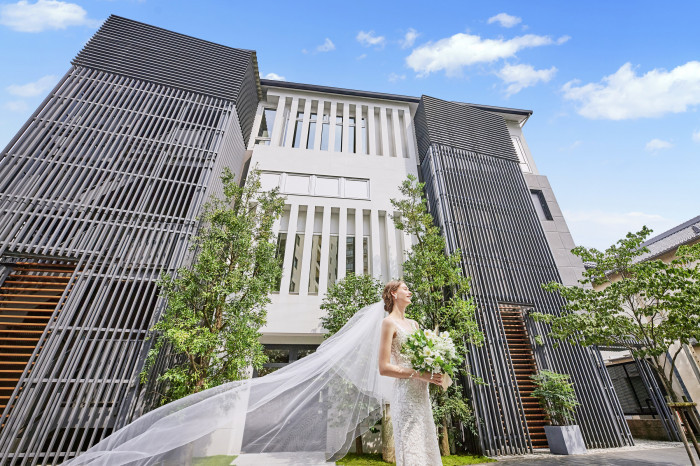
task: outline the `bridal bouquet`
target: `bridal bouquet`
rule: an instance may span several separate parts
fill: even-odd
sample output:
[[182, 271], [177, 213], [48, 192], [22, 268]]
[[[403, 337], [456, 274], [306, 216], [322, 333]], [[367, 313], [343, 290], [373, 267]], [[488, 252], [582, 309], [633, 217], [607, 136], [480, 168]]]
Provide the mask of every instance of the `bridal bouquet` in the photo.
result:
[[462, 362], [462, 358], [458, 355], [454, 344], [447, 331], [439, 332], [427, 329], [425, 330], [417, 330], [413, 334], [409, 335], [401, 350], [402, 354], [410, 360], [412, 365], [415, 370], [436, 373], [443, 373], [442, 389], [445, 390], [453, 383], [450, 376], [454, 376], [455, 368]]

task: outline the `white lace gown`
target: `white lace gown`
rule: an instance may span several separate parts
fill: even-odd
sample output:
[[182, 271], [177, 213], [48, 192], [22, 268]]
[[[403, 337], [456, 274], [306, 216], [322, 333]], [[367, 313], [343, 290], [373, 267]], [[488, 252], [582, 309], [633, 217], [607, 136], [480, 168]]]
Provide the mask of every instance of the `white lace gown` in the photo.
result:
[[[398, 379], [394, 380], [394, 398], [391, 407], [391, 414], [393, 426], [396, 462], [396, 466], [429, 466], [442, 465], [435, 427], [433, 420], [428, 389], [428, 382], [413, 378], [409, 379]], [[391, 348], [391, 364], [412, 368], [411, 364], [401, 354], [400, 350], [408, 335], [408, 331], [396, 326], [397, 330], [393, 338]]]

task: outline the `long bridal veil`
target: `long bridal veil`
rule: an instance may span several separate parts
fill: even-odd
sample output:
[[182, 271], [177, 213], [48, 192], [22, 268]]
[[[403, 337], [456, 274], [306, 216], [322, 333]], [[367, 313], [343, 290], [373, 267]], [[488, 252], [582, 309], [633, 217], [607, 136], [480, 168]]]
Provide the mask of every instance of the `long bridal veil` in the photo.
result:
[[115, 465], [188, 464], [194, 458], [247, 453], [302, 452], [324, 452], [326, 459], [336, 460], [345, 455], [356, 437], [370, 428], [381, 416], [383, 403], [390, 401], [391, 379], [380, 375], [378, 369], [380, 325], [385, 315], [383, 303], [379, 302], [359, 310], [341, 330], [324, 342], [314, 353], [263, 377], [233, 382], [191, 395], [150, 412], [109, 436], [78, 457], [66, 463], [71, 465], [96, 464]]

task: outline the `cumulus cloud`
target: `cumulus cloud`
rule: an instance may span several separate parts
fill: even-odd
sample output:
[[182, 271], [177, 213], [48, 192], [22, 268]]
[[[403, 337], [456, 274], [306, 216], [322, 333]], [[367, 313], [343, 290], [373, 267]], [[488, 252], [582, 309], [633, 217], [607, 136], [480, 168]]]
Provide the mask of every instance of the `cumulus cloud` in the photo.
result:
[[384, 46], [386, 40], [384, 36], [377, 36], [374, 31], [370, 31], [366, 32], [360, 30], [355, 39], [361, 44], [366, 47], [375, 46], [380, 48]]
[[26, 102], [21, 100], [16, 100], [18, 101], [10, 101], [6, 102], [3, 106], [4, 109], [14, 112], [23, 112], [27, 110], [29, 108]]
[[654, 234], [659, 234], [673, 227], [677, 222], [657, 214], [633, 211], [629, 212], [614, 212], [598, 210], [582, 210], [568, 211], [564, 210], [564, 216], [577, 245], [597, 248], [602, 250], [610, 246], [630, 232], [637, 232], [645, 225], [654, 230]]
[[557, 71], [556, 67], [552, 67], [548, 69], [535, 70], [531, 65], [522, 64], [514, 65], [506, 64], [501, 70], [497, 72], [498, 77], [508, 85], [506, 89], [506, 95], [509, 96], [514, 94], [527, 87], [533, 86], [540, 82], [546, 82], [550, 81]]
[[316, 51], [319, 52], [328, 52], [334, 50], [335, 50], [335, 46], [333, 42], [328, 38], [325, 38], [325, 39], [324, 43], [316, 47]]
[[401, 80], [405, 80], [406, 79], [406, 75], [404, 74], [400, 75], [392, 72], [388, 76], [388, 81], [392, 82], [396, 82]]
[[515, 56], [516, 53], [522, 49], [554, 44], [555, 42], [551, 37], [529, 34], [508, 39], [484, 39], [479, 36], [466, 33], [458, 33], [453, 36], [423, 45], [413, 50], [406, 60], [407, 65], [421, 76], [426, 76], [431, 73], [443, 70], [450, 76], [458, 75], [463, 67], [478, 63], [487, 63]]
[[692, 133], [692, 140], [695, 142], [700, 143], [700, 130], [699, 130]]
[[50, 89], [56, 84], [58, 77], [53, 75], [46, 75], [36, 81], [20, 85], [14, 84], [7, 87], [7, 90], [10, 94], [21, 97], [34, 97], [43, 94]]
[[414, 29], [410, 27], [404, 36], [404, 38], [400, 40], [400, 45], [402, 49], [411, 48], [420, 34]]
[[645, 146], [645, 150], [652, 152], [655, 152], [661, 150], [670, 148], [674, 145], [670, 142], [655, 138], [649, 141]]
[[491, 23], [498, 22], [502, 26], [508, 28], [512, 27], [520, 23], [522, 20], [521, 18], [504, 13], [500, 13], [488, 19], [488, 24], [493, 24]]
[[0, 23], [16, 31], [23, 32], [40, 32], [46, 30], [52, 30], [65, 29], [71, 26], [81, 26], [95, 27], [99, 26], [100, 21], [88, 18], [87, 13], [82, 7], [76, 4], [55, 0], [39, 0], [35, 3], [30, 3], [26, 0], [21, 0], [16, 3], [0, 5]]
[[692, 61], [668, 71], [663, 69], [654, 69], [643, 75], [638, 75], [630, 63], [626, 63], [614, 73], [603, 78], [600, 82], [581, 85], [579, 81], [570, 81], [562, 87], [565, 98], [579, 103], [578, 113], [586, 118], [619, 120], [650, 117], [659, 117], [669, 113], [681, 113], [700, 103], [700, 61]]
[[263, 76], [264, 79], [274, 80], [281, 81], [286, 81], [286, 79], [285, 77], [272, 72], [270, 72]]

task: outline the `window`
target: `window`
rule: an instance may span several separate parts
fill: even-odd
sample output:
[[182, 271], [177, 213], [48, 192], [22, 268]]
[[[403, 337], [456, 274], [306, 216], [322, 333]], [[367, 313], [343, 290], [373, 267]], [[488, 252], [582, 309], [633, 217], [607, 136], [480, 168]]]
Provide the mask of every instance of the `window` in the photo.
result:
[[371, 272], [370, 273], [369, 258], [369, 237], [365, 236], [363, 238], [363, 273], [368, 276]]
[[306, 145], [307, 149], [314, 149], [314, 142], [316, 129], [317, 117], [317, 113], [312, 113], [310, 116], [309, 130], [308, 133], [307, 143]]
[[356, 152], [355, 147], [355, 136], [356, 132], [355, 123], [355, 118], [350, 116], [349, 121], [349, 152]]
[[346, 274], [355, 273], [355, 236], [346, 236]]
[[293, 257], [290, 280], [289, 293], [298, 293], [301, 271], [300, 263], [303, 255], [304, 239], [305, 234], [296, 234], [296, 235], [293, 253]]
[[540, 220], [546, 220], [550, 221], [554, 219], [553, 218], [549, 209], [543, 193], [541, 190], [531, 190], [531, 195], [534, 206]]
[[328, 279], [328, 284], [329, 286], [336, 283], [338, 275], [338, 249], [339, 239], [338, 235], [331, 235], [329, 239], [329, 256]]
[[324, 113], [322, 119], [321, 135], [320, 150], [328, 150], [328, 146], [330, 127], [330, 117], [328, 113]]
[[294, 133], [293, 140], [293, 148], [297, 148], [301, 147], [301, 141], [303, 122], [303, 111], [298, 111], [297, 113]]
[[368, 153], [367, 146], [367, 139], [368, 135], [367, 130], [367, 120], [364, 116], [361, 120], [361, 144], [362, 144], [361, 148], [361, 152], [362, 154], [366, 154]]
[[273, 127], [275, 120], [276, 110], [272, 108], [265, 108], [262, 115], [258, 135], [255, 143], [259, 145], [270, 145], [271, 137], [273, 131]]
[[335, 133], [335, 145], [334, 150], [337, 152], [341, 152], [342, 148], [343, 124], [343, 116], [336, 116]]
[[[275, 255], [281, 267], [284, 259], [284, 255], [286, 247], [287, 233], [285, 232], [278, 235], [276, 251]], [[278, 279], [275, 287], [275, 291], [279, 292], [281, 287], [281, 274]]]
[[270, 344], [264, 346], [264, 354], [268, 357], [268, 361], [263, 365], [262, 369], [255, 369], [253, 373], [253, 377], [261, 377], [277, 370], [283, 367], [315, 352], [319, 345], [288, 345]]
[[322, 236], [319, 234], [314, 234], [312, 238], [309, 278], [308, 293], [318, 293], [319, 287], [320, 270], [321, 262]]

